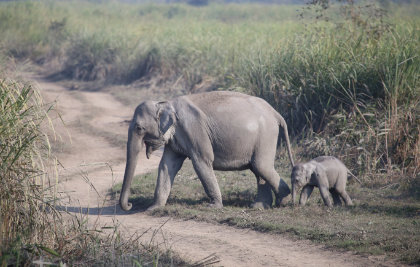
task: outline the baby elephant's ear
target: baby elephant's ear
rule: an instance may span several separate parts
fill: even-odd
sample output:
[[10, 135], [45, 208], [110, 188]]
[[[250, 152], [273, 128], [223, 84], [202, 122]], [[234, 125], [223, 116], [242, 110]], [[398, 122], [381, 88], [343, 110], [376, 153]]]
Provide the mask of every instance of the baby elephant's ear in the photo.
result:
[[159, 102], [155, 105], [157, 105], [157, 117], [159, 125], [159, 130], [166, 142], [167, 141], [172, 137], [172, 136], [174, 132], [174, 128], [176, 121], [176, 115], [175, 110], [171, 104], [165, 101], [166, 102]]
[[306, 175], [304, 175], [308, 178], [310, 178], [314, 173], [315, 171], [316, 173], [317, 166], [310, 162], [306, 164], [305, 165], [305, 171]]
[[320, 181], [327, 179], [326, 172], [325, 168], [321, 165], [317, 165], [315, 169], [314, 174], [319, 182]]

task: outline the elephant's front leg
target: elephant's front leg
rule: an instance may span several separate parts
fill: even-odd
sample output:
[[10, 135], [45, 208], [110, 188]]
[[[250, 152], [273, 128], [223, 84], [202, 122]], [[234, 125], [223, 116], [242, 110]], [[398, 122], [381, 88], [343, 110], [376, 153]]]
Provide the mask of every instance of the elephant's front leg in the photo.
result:
[[206, 193], [211, 200], [211, 206], [217, 208], [221, 208], [223, 207], [221, 194], [220, 189], [211, 164], [201, 159], [192, 159], [193, 166], [203, 186]]
[[154, 204], [147, 209], [151, 210], [165, 205], [169, 196], [172, 186], [174, 178], [180, 169], [186, 157], [182, 155], [176, 153], [169, 147], [165, 146], [164, 152], [161, 160], [159, 166], [157, 182], [154, 195]]
[[272, 192], [271, 186], [264, 180], [257, 176], [257, 182], [258, 190], [256, 199], [254, 203], [252, 203], [251, 208], [259, 208], [266, 209], [271, 208], [271, 206], [273, 201]]
[[299, 204], [302, 206], [304, 206], [309, 198], [313, 190], [314, 186], [310, 185], [306, 185], [302, 190], [300, 197]]

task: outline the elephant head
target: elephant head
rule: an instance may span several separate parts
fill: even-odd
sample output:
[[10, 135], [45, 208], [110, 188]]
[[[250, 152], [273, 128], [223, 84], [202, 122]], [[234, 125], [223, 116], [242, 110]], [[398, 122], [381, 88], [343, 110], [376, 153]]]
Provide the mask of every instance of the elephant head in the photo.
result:
[[307, 164], [297, 164], [293, 167], [291, 175], [292, 195], [292, 201], [293, 205], [295, 204], [297, 191], [304, 186], [309, 183], [310, 179], [316, 168], [317, 167], [312, 164], [311, 164], [305, 163]]
[[139, 152], [143, 149], [143, 142], [146, 146], [146, 155], [148, 159], [153, 152], [170, 141], [175, 131], [176, 119], [175, 110], [169, 102], [164, 102], [146, 101], [139, 105], [136, 109], [128, 130], [127, 155], [123, 184], [120, 197], [120, 205], [123, 210], [127, 211], [131, 209], [132, 204], [128, 202], [129, 192], [136, 166]]

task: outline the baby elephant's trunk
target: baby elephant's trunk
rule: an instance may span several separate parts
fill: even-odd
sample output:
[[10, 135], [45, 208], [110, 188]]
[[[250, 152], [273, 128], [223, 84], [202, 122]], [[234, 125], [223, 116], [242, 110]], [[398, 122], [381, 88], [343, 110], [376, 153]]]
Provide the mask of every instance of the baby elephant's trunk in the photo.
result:
[[296, 189], [297, 189], [294, 183], [292, 183], [292, 202], [294, 206], [296, 202]]

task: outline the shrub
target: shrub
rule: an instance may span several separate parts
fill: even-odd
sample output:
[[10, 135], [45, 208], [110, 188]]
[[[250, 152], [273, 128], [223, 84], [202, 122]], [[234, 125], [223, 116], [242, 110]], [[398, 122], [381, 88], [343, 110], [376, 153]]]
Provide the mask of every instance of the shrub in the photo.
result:
[[102, 34], [89, 34], [87, 35], [83, 35], [79, 37], [74, 37], [72, 42], [66, 53], [66, 61], [63, 69], [63, 73], [70, 78], [87, 81], [98, 80], [104, 80], [110, 72], [113, 64], [114, 64], [119, 54], [119, 49], [113, 45], [111, 40]]

